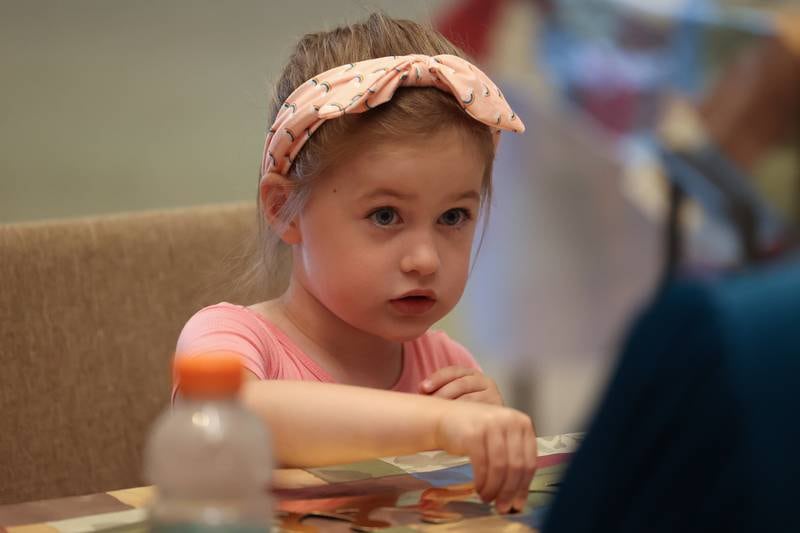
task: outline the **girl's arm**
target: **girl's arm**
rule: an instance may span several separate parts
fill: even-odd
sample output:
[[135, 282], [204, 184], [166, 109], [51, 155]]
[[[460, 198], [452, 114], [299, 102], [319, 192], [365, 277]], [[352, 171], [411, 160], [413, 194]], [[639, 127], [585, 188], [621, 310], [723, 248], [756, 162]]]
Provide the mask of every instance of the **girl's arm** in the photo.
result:
[[265, 420], [271, 428], [277, 458], [282, 465], [304, 466], [351, 462], [375, 457], [407, 454], [430, 449], [443, 449], [454, 454], [467, 456], [472, 460], [476, 490], [485, 501], [496, 500], [500, 512], [523, 508], [536, 464], [536, 440], [530, 419], [522, 413], [509, 408], [470, 402], [460, 402], [425, 396], [342, 385], [294, 381], [264, 381], [248, 380], [243, 388], [242, 401]]

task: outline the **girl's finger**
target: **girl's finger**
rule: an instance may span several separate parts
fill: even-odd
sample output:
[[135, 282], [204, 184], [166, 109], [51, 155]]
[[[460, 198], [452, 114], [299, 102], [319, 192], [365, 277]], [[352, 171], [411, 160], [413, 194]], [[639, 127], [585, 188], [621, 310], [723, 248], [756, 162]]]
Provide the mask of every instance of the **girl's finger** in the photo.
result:
[[479, 494], [484, 502], [494, 501], [497, 496], [505, 478], [507, 471], [507, 454], [504, 431], [497, 429], [495, 430], [489, 430], [486, 436], [486, 450], [488, 467], [486, 480], [482, 489]]
[[432, 396], [440, 397], [446, 399], [457, 399], [468, 393], [478, 392], [486, 389], [486, 385], [485, 381], [481, 376], [473, 375], [468, 375], [456, 379], [446, 384], [434, 392]]
[[525, 469], [520, 484], [520, 493], [514, 503], [514, 508], [518, 510], [522, 509], [527, 501], [531, 481], [535, 473], [537, 461], [537, 445], [534, 433], [529, 427], [523, 433], [523, 450], [525, 462]]
[[491, 403], [487, 402], [487, 398], [486, 391], [480, 390], [482, 391], [478, 391], [462, 394], [458, 399], [478, 402], [485, 403]]
[[510, 511], [514, 502], [520, 497], [520, 482], [523, 477], [525, 464], [525, 460], [523, 448], [523, 436], [520, 430], [512, 427], [506, 434], [507, 464], [507, 469], [504, 481], [498, 494], [496, 505], [499, 512], [506, 513]]
[[481, 434], [480, 436], [476, 437], [475, 442], [469, 444], [469, 456], [472, 464], [473, 472], [473, 480], [476, 492], [480, 494], [485, 486], [487, 477], [488, 469], [485, 437]]
[[444, 385], [458, 378], [477, 373], [476, 369], [454, 366], [449, 366], [438, 370], [426, 378], [420, 385], [420, 391], [429, 394], [437, 390]]
[[499, 397], [499, 394], [494, 394], [485, 389], [480, 391], [472, 392], [461, 395], [457, 399], [501, 406], [503, 405], [502, 398]]

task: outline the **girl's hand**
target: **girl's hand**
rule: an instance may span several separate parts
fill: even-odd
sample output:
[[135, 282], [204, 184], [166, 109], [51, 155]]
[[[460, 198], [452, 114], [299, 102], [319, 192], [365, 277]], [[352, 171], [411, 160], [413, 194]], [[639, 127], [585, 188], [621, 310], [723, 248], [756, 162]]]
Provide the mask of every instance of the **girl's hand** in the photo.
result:
[[476, 369], [454, 366], [450, 366], [438, 370], [426, 378], [420, 385], [420, 392], [426, 394], [447, 399], [461, 399], [503, 406], [503, 400], [494, 381]]
[[527, 500], [530, 483], [535, 471], [537, 454], [536, 438], [531, 420], [527, 415], [513, 409], [477, 403], [453, 402], [442, 413], [437, 425], [436, 440], [439, 447], [450, 453], [469, 456], [473, 466], [475, 490], [484, 502], [495, 501], [499, 512], [504, 513], [514, 510], [522, 510]]

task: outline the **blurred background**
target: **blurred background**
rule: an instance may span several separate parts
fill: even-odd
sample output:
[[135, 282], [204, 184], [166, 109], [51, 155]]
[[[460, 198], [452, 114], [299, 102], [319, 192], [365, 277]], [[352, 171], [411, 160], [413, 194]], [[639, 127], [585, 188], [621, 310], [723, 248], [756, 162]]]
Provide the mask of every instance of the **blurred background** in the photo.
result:
[[[1, 0], [0, 9], [0, 223], [254, 200], [271, 86], [299, 35], [358, 20], [377, 8], [393, 16], [428, 21], [469, 52], [501, 88], [529, 129], [523, 136], [504, 135], [498, 155], [492, 212], [465, 296], [453, 314], [439, 325], [472, 350], [486, 371], [498, 380], [508, 403], [532, 413], [540, 435], [580, 431], [607, 374], [630, 316], [653, 293], [665, 271], [680, 261], [681, 267], [711, 274], [780, 251], [794, 238], [790, 228], [800, 219], [800, 26], [794, 2], [699, 0], [436, 0], [425, 1], [269, 0], [140, 0], [133, 2], [98, 0]], [[670, 223], [684, 235], [679, 259], [669, 245]], [[673, 203], [677, 183], [686, 202]], [[746, 205], [745, 215], [729, 206]]]

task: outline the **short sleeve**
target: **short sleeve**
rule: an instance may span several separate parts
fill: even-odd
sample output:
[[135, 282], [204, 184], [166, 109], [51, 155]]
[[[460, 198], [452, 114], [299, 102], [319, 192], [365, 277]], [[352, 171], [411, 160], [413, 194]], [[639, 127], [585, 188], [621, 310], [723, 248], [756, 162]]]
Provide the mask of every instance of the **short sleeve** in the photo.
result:
[[234, 353], [240, 356], [244, 367], [261, 379], [266, 379], [270, 374], [269, 354], [273, 351], [267, 344], [274, 344], [275, 342], [258, 319], [245, 309], [231, 304], [222, 303], [204, 308], [191, 317], [185, 325], [178, 339], [176, 349], [176, 357], [185, 357], [215, 351], [222, 351]]

